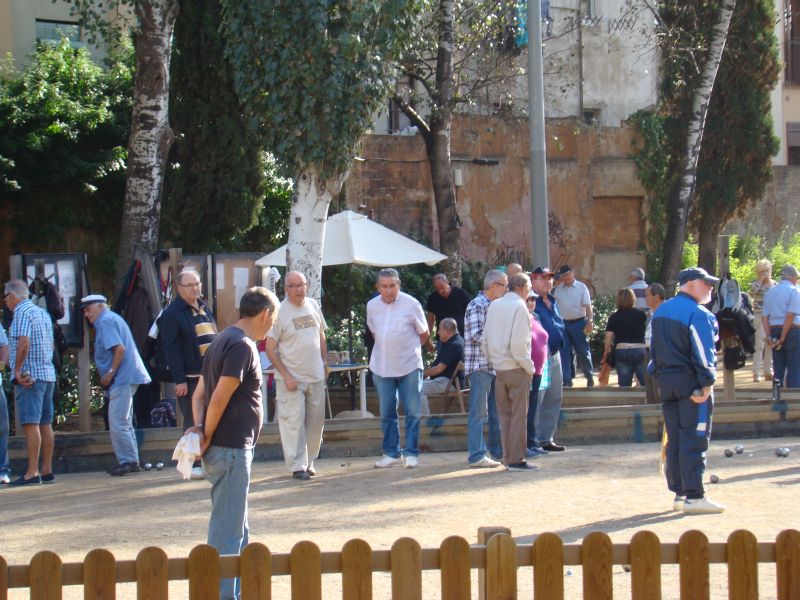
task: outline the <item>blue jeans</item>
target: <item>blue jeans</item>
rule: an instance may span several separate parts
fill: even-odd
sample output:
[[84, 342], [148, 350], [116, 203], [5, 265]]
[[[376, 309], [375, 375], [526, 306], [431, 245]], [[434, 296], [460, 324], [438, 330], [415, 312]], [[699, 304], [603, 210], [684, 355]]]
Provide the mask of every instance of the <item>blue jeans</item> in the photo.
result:
[[586, 319], [581, 319], [571, 322], [564, 321], [565, 327], [564, 343], [560, 351], [562, 367], [563, 385], [570, 386], [574, 377], [572, 359], [572, 352], [574, 350], [578, 366], [583, 372], [587, 379], [592, 379], [592, 372], [593, 368], [592, 364], [590, 348], [584, 330], [586, 323]]
[[527, 417], [527, 432], [526, 447], [531, 448], [536, 446], [536, 439], [535, 430], [536, 416], [538, 405], [539, 388], [541, 384], [542, 375], [534, 375], [532, 379], [531, 389], [529, 392], [529, 397]]
[[644, 363], [644, 348], [629, 348], [621, 349], [617, 348], [614, 353], [619, 386], [622, 387], [631, 387], [634, 373], [640, 386], [645, 386]]
[[139, 462], [138, 449], [134, 429], [132, 423], [132, 399], [138, 385], [121, 384], [112, 387], [109, 391], [109, 422], [110, 438], [117, 460], [121, 464]]
[[0, 381], [0, 475], [10, 475], [9, 461], [7, 447], [10, 430], [7, 401], [2, 386], [2, 381]]
[[549, 364], [550, 384], [545, 390], [540, 390], [538, 397], [538, 402], [535, 420], [536, 445], [540, 445], [553, 442], [554, 435], [558, 424], [561, 411], [562, 399], [562, 368], [559, 353], [557, 352], [550, 356]]
[[[781, 381], [782, 387], [795, 388], [800, 387], [800, 329], [796, 328], [790, 329], [784, 342], [780, 350], [773, 350], [773, 362], [774, 376]], [[776, 337], [780, 337], [781, 327], [773, 327], [771, 329], [771, 336]]]
[[468, 448], [468, 463], [472, 464], [479, 461], [486, 456], [487, 446], [484, 436], [484, 429], [488, 420], [488, 449], [491, 456], [502, 457], [502, 448], [499, 423], [495, 399], [495, 376], [485, 371], [475, 371], [469, 375], [470, 392], [467, 440]]
[[419, 425], [420, 393], [422, 386], [422, 369], [416, 369], [406, 375], [399, 377], [382, 377], [373, 373], [373, 380], [378, 393], [380, 403], [381, 425], [384, 437], [382, 446], [384, 455], [398, 459], [401, 455], [398, 412], [397, 414], [398, 398], [405, 414], [405, 430], [406, 446], [402, 453], [408, 456], [419, 456]]
[[[207, 543], [217, 549], [220, 555], [239, 555], [248, 542], [249, 534], [247, 497], [249, 489], [253, 450], [210, 446], [202, 457], [207, 480], [212, 484], [211, 494], [212, 508], [209, 524]], [[240, 578], [229, 578], [220, 580], [220, 600], [237, 600], [240, 592]]]

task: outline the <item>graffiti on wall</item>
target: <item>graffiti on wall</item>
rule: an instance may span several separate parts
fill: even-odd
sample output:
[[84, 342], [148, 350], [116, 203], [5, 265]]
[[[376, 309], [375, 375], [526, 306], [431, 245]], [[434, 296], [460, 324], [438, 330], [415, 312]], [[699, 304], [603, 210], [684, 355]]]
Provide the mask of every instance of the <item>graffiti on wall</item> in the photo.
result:
[[528, 256], [525, 249], [518, 249], [511, 245], [506, 244], [503, 242], [501, 246], [495, 250], [494, 256], [489, 263], [497, 266], [504, 265], [511, 263], [518, 263], [525, 266], [528, 262]]
[[555, 213], [551, 211], [548, 214], [548, 219], [549, 237], [551, 253], [551, 268], [555, 270], [560, 266], [564, 264], [569, 264], [571, 256], [570, 247], [575, 243], [575, 230], [564, 225]]

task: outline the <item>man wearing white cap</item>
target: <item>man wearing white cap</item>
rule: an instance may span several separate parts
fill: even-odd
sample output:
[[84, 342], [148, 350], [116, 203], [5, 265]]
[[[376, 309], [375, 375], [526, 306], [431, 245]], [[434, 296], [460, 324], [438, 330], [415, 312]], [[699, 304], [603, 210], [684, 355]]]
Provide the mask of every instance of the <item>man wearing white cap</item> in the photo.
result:
[[107, 472], [113, 476], [119, 476], [140, 471], [137, 443], [132, 423], [132, 398], [139, 385], [149, 383], [150, 378], [139, 355], [129, 327], [121, 317], [109, 310], [106, 298], [98, 294], [93, 294], [82, 298], [80, 307], [84, 315], [96, 330], [94, 356], [102, 387], [109, 388], [109, 425], [111, 441], [118, 463]]

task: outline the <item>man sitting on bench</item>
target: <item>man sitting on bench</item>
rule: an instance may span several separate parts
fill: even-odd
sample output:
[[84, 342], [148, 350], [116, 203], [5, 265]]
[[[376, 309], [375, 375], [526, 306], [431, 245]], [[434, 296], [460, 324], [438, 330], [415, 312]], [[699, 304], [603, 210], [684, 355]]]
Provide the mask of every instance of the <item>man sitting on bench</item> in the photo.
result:
[[422, 388], [420, 396], [420, 415], [430, 415], [430, 410], [428, 396], [444, 393], [453, 374], [464, 357], [464, 338], [459, 334], [456, 321], [452, 318], [444, 318], [438, 326], [438, 335], [440, 343], [433, 365], [423, 371], [423, 377]]

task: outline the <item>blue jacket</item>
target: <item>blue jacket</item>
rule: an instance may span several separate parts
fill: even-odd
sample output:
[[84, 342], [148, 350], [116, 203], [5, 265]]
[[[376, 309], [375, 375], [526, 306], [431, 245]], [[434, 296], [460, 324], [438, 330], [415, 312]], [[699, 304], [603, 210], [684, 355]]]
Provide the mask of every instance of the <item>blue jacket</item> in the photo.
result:
[[[192, 308], [181, 297], [177, 295], [163, 311], [157, 322], [159, 330], [159, 343], [157, 360], [161, 368], [168, 367], [176, 384], [186, 383], [186, 374], [200, 374], [202, 365], [202, 358], [200, 353], [192, 315]], [[202, 299], [199, 303], [211, 320], [215, 322], [214, 316], [208, 306]]]
[[563, 345], [565, 326], [556, 301], [552, 294], [547, 295], [553, 309], [548, 309], [544, 302], [540, 300], [536, 302], [535, 313], [539, 316], [541, 325], [548, 332], [548, 347], [551, 355], [560, 350]]
[[688, 294], [680, 292], [673, 298], [662, 304], [655, 312], [652, 318], [651, 360], [648, 366], [648, 371], [655, 376], [674, 374], [690, 376], [694, 379], [697, 387], [713, 386], [716, 378], [716, 354], [715, 343], [718, 337], [718, 326], [715, 316]]

